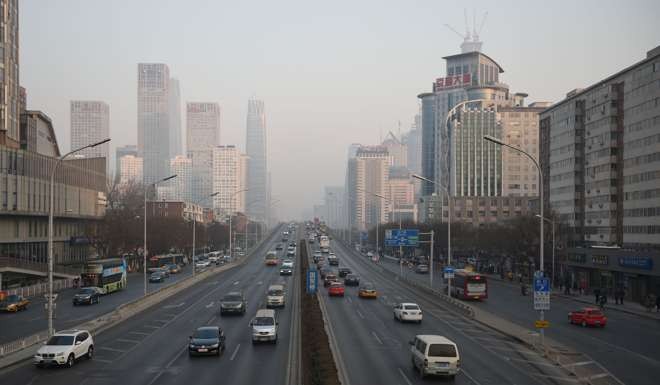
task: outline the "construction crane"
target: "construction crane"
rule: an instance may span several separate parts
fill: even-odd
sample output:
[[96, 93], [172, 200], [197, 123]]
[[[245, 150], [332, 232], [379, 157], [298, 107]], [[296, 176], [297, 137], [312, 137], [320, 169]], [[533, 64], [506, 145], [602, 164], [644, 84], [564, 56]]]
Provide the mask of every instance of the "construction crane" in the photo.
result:
[[450, 25], [445, 23], [444, 25], [463, 39], [461, 46], [461, 49], [463, 53], [475, 51], [481, 51], [482, 42], [479, 39], [480, 34], [485, 24], [488, 13], [484, 12], [483, 16], [478, 28], [477, 29], [476, 16], [476, 11], [473, 11], [472, 32], [470, 32], [470, 27], [468, 19], [467, 9], [464, 9], [465, 34], [462, 34]]

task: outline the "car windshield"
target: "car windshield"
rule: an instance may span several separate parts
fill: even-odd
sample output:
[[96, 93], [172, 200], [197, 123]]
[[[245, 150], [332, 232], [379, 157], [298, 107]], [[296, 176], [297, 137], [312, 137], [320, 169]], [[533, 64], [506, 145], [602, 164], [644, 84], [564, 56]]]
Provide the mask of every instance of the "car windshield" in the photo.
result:
[[89, 295], [94, 294], [95, 292], [95, 290], [91, 288], [84, 288], [79, 291], [78, 294]]
[[268, 295], [271, 296], [282, 296], [283, 294], [283, 290], [279, 289], [272, 289], [268, 291]]
[[364, 284], [362, 287], [363, 290], [374, 290], [375, 288], [376, 287], [372, 284], [366, 283], [368, 284]]
[[223, 301], [230, 302], [238, 302], [242, 301], [242, 297], [240, 295], [236, 294], [229, 294], [224, 296]]
[[72, 345], [74, 340], [74, 336], [61, 336], [56, 335], [54, 336], [53, 336], [48, 340], [47, 345], [52, 345], [50, 346], [56, 345], [60, 346], [67, 345]]
[[431, 344], [429, 348], [428, 355], [430, 357], [456, 357], [457, 353], [454, 345], [450, 344]]
[[419, 307], [416, 305], [404, 305], [404, 309], [407, 310], [419, 310]]
[[271, 317], [256, 317], [254, 321], [254, 325], [261, 326], [270, 326], [274, 325], [274, 319]]
[[161, 276], [161, 273], [157, 272], [156, 273], [152, 273], [151, 276], [153, 278], [157, 278]]
[[218, 337], [218, 331], [215, 329], [198, 329], [194, 332], [193, 337], [195, 339], [210, 339]]

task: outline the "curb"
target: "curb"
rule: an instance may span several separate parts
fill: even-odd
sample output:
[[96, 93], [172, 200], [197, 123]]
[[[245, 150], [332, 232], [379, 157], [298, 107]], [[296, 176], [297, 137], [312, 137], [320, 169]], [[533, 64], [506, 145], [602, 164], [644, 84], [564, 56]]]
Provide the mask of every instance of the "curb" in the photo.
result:
[[[225, 271], [244, 265], [251, 256], [273, 237], [273, 235], [278, 233], [280, 226], [277, 226], [269, 236], [265, 237], [248, 253], [243, 257], [227, 264], [200, 273], [195, 276], [190, 276], [182, 279], [166, 287], [151, 292], [146, 295], [120, 305], [115, 309], [94, 319], [68, 329], [84, 329], [90, 331], [91, 335], [96, 335], [129, 319], [133, 316], [148, 309], [169, 297], [213, 276]], [[21, 349], [3, 356], [0, 360], [0, 370], [8, 368], [12, 366], [31, 359], [41, 345], [44, 339], [39, 339]]]

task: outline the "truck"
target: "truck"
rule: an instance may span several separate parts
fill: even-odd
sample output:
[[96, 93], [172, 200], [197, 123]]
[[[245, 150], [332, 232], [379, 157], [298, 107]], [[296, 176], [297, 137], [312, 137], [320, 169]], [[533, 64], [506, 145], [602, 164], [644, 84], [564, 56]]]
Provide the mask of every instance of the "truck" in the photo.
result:
[[327, 252], [326, 250], [329, 250], [330, 243], [329, 238], [327, 235], [322, 235], [319, 240], [319, 245], [322, 251]]

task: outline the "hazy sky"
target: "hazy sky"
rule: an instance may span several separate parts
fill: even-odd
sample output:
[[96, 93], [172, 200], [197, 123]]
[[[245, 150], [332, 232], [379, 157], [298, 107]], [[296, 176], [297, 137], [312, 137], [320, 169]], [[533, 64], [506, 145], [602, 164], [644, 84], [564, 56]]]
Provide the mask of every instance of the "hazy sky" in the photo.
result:
[[407, 131], [418, 108], [416, 95], [430, 90], [433, 79], [445, 73], [443, 56], [459, 53], [460, 38], [444, 26], [446, 22], [463, 32], [463, 8], [476, 9], [478, 22], [485, 10], [489, 14], [481, 35], [484, 51], [506, 70], [500, 78], [514, 90], [529, 93], [528, 101], [558, 101], [570, 89], [587, 86], [641, 59], [647, 51], [660, 44], [660, 1], [525, 1], [355, 0], [255, 0], [251, 1], [197, 0], [20, 0], [20, 79], [28, 94], [28, 108], [42, 110], [53, 119], [61, 147], [68, 150], [70, 130], [69, 101], [75, 99], [103, 100], [111, 106], [111, 151], [117, 146], [137, 143], [137, 62], [165, 62], [181, 84], [183, 101], [219, 102], [222, 108], [221, 143], [244, 146], [247, 99], [253, 95], [265, 100], [270, 141], [270, 167], [273, 178], [273, 197], [279, 199], [278, 212], [283, 217], [299, 217], [302, 209], [322, 200], [323, 185], [343, 185], [347, 146], [352, 143], [374, 144], [400, 121]]

